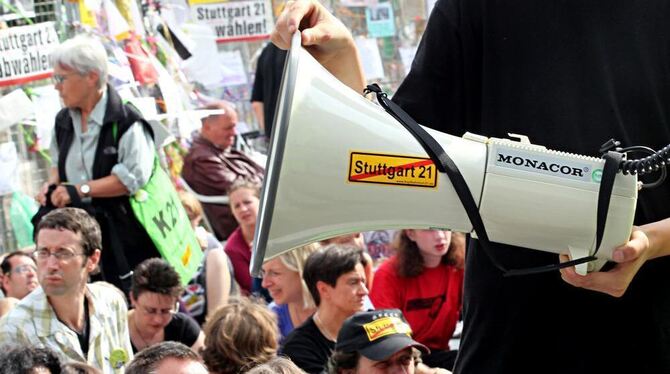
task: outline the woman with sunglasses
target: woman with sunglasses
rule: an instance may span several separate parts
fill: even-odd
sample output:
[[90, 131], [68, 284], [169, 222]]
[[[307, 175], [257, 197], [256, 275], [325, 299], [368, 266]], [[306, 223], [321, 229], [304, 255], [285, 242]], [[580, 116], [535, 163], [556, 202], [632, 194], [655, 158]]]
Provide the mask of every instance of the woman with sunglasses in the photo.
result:
[[195, 352], [199, 352], [204, 344], [205, 337], [198, 324], [192, 317], [178, 311], [177, 302], [183, 290], [179, 276], [172, 266], [162, 259], [152, 258], [139, 264], [133, 274], [130, 298], [133, 308], [128, 313], [128, 323], [132, 347], [135, 353], [145, 348], [163, 341], [175, 341], [180, 342], [192, 348]]
[[430, 348], [432, 353], [421, 358], [428, 366], [443, 368], [451, 370], [457, 353], [449, 350], [449, 341], [453, 334], [459, 317], [462, 299], [464, 252], [464, 240], [461, 234], [453, 234], [449, 231], [406, 229], [398, 232], [394, 244], [397, 253], [380, 265], [376, 272], [369, 296], [376, 309], [400, 309], [411, 327], [414, 339]]

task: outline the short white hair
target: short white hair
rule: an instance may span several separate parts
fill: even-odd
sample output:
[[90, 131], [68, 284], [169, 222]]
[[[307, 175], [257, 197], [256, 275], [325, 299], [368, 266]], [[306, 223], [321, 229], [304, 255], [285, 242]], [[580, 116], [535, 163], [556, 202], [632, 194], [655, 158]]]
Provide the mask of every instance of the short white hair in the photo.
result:
[[107, 55], [105, 48], [99, 40], [85, 35], [80, 34], [64, 42], [57, 47], [52, 54], [52, 67], [59, 65], [63, 67], [75, 70], [78, 74], [87, 74], [90, 72], [95, 72], [99, 75], [98, 88], [101, 89], [106, 85], [108, 72]]

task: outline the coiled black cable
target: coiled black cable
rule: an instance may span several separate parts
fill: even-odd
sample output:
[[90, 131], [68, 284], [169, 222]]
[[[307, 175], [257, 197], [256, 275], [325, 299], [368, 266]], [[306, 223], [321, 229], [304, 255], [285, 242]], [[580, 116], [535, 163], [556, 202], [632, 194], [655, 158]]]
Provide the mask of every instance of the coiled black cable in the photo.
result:
[[670, 144], [657, 151], [645, 146], [640, 146], [620, 147], [621, 143], [615, 139], [611, 139], [603, 145], [599, 151], [603, 154], [611, 150], [628, 155], [630, 153], [644, 153], [649, 156], [637, 159], [624, 159], [619, 166], [619, 170], [625, 175], [629, 174], [641, 176], [661, 171], [658, 179], [652, 182], [642, 184], [642, 188], [654, 188], [659, 186], [667, 178], [667, 166], [670, 162]]

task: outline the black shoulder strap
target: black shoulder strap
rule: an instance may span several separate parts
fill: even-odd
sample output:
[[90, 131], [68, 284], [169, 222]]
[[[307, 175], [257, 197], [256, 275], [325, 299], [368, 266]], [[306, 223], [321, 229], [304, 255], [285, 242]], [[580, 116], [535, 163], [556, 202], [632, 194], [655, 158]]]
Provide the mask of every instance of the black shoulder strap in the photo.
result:
[[495, 256], [476, 203], [466, 182], [455, 163], [444, 150], [441, 145], [396, 104], [390, 100], [377, 84], [367, 85], [364, 94], [375, 93], [378, 101], [383, 108], [409, 131], [421, 145], [435, 164], [438, 170], [447, 174], [463, 206], [483, 249], [494, 266], [507, 276], [541, 273], [596, 260], [595, 254], [598, 250], [601, 242], [607, 217], [608, 208], [614, 181], [622, 155], [615, 156], [616, 152], [609, 152], [606, 161], [599, 192], [596, 241], [596, 250], [594, 255], [562, 263], [525, 269], [516, 269], [508, 270]]

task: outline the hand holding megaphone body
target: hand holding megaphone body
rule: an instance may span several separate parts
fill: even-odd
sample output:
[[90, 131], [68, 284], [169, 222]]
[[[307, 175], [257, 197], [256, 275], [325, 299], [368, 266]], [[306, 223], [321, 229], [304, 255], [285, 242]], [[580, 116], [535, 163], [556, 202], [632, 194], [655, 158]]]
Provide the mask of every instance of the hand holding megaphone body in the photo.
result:
[[[328, 206], [316, 202], [329, 196], [310, 191], [319, 188], [308, 174], [334, 172], [333, 159], [320, 166], [318, 156], [330, 154], [324, 145], [357, 132], [357, 139], [346, 149], [333, 150], [349, 157], [343, 162], [350, 165], [347, 189], [358, 188], [363, 200], [367, 193], [380, 197], [387, 193], [353, 185], [375, 174], [393, 179], [399, 176], [413, 178], [421, 173], [420, 165], [399, 168], [386, 163], [384, 157], [422, 154], [414, 148], [385, 146], [401, 138], [412, 140], [407, 131], [373, 123], [378, 120], [387, 124], [388, 117], [378, 118], [365, 105], [374, 106], [358, 94], [354, 97], [336, 86], [341, 82], [360, 93], [365, 81], [353, 38], [345, 26], [316, 1], [288, 2], [272, 34], [272, 41], [281, 48], [289, 48], [291, 39], [297, 39], [314, 58], [335, 77], [325, 76], [296, 50], [292, 51], [296, 70], [300, 58], [300, 82], [291, 76], [291, 61], [287, 60], [280, 98], [277, 121], [284, 121], [283, 134], [274, 137], [256, 239], [259, 247], [254, 250], [254, 269], [266, 260], [296, 246], [299, 241], [316, 240], [348, 232], [386, 228], [432, 227], [472, 232], [468, 217], [456, 206], [460, 204], [452, 190], [439, 204], [415, 204], [416, 210], [444, 210], [419, 223], [403, 225], [391, 216], [385, 223], [376, 218], [355, 214], [358, 210], [352, 209], [350, 226], [332, 220], [320, 227], [289, 221], [284, 214], [272, 233], [272, 211], [305, 217], [304, 210], [321, 210]], [[531, 143], [481, 137], [472, 133], [460, 138], [428, 130], [447, 149], [462, 172], [490, 232], [492, 241], [559, 253], [569, 251], [574, 259], [595, 254], [594, 249], [606, 248], [597, 255], [601, 259], [590, 270], [597, 269], [612, 255], [612, 249], [625, 242], [631, 231], [637, 195], [637, 184], [634, 175], [617, 175], [613, 198], [604, 235], [605, 241], [599, 246], [595, 237], [598, 185], [603, 160], [549, 150]], [[281, 173], [284, 180], [308, 175], [300, 182], [312, 186], [307, 196], [308, 204], [302, 206], [291, 199], [296, 193], [277, 191]], [[323, 185], [334, 201], [339, 201], [338, 188], [331, 188], [338, 180], [338, 176]], [[380, 208], [382, 214], [401, 215], [413, 222], [406, 207], [399, 204], [398, 213]], [[318, 145], [314, 154], [307, 151], [311, 145], [297, 139], [291, 132]], [[445, 189], [452, 182], [441, 174], [435, 183]], [[359, 118], [366, 122], [364, 129], [347, 127]], [[363, 145], [366, 135], [380, 137], [379, 142]], [[281, 171], [282, 165], [297, 165], [307, 159], [313, 162]], [[399, 201], [409, 195], [399, 191], [391, 195]], [[427, 199], [425, 193], [417, 193], [407, 199]], [[336, 111], [350, 112], [350, 116], [339, 117]], [[299, 155], [292, 154], [296, 147], [305, 152]], [[579, 273], [586, 274], [586, 264], [582, 264]], [[555, 177], [563, 178], [566, 182], [555, 183]], [[419, 162], [408, 157], [408, 165]], [[303, 33], [294, 36], [299, 27]], [[344, 95], [333, 100], [329, 96]]]

